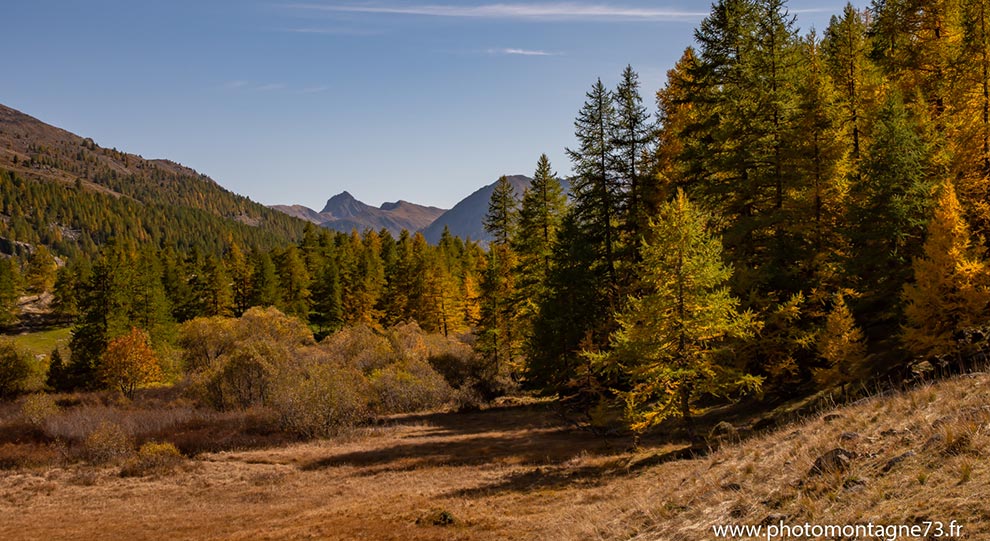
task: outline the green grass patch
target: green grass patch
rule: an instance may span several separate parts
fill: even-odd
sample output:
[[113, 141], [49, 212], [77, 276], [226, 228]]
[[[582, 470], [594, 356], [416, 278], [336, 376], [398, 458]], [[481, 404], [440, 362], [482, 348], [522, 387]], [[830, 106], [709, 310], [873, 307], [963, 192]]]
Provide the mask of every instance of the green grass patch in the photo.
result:
[[71, 334], [71, 327], [52, 329], [37, 332], [8, 336], [19, 347], [29, 352], [33, 355], [42, 355], [49, 356], [55, 347], [59, 347], [63, 349], [67, 349]]

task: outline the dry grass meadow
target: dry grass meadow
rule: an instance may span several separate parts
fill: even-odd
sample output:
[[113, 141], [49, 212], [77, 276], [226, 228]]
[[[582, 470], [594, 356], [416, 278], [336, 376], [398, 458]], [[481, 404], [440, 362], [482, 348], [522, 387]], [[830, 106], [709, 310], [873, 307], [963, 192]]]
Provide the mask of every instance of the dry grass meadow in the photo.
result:
[[[990, 539], [990, 447], [990, 375], [977, 373], [819, 413], [772, 431], [747, 437], [723, 435], [721, 448], [694, 458], [683, 458], [682, 445], [657, 438], [633, 453], [625, 440], [604, 440], [565, 421], [550, 403], [509, 404], [479, 412], [407, 415], [333, 439], [293, 443], [255, 430], [256, 438], [233, 438], [228, 419], [191, 419], [173, 411], [174, 422], [158, 427], [176, 433], [185, 456], [167, 467], [124, 476], [128, 462], [110, 460], [101, 464], [74, 457], [71, 447], [61, 449], [62, 459], [16, 462], [18, 414], [11, 403], [0, 414], [5, 441], [0, 444], [0, 540], [155, 539], [368, 539], [372, 540], [617, 539], [710, 540], [712, 523], [752, 524], [782, 520], [791, 523], [850, 524], [870, 522], [893, 524], [957, 520], [963, 525], [963, 539]], [[812, 471], [816, 458], [838, 447], [850, 452], [851, 460], [819, 474]], [[199, 427], [198, 439], [214, 439], [219, 451], [189, 449], [191, 427]]]

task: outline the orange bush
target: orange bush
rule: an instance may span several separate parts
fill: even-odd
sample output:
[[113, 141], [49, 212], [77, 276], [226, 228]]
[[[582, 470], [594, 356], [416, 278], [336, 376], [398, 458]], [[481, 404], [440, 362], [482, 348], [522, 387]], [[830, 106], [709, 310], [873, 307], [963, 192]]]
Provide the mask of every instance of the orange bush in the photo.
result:
[[111, 341], [102, 357], [99, 371], [101, 381], [109, 387], [119, 389], [126, 397], [131, 398], [136, 388], [141, 385], [161, 381], [163, 375], [157, 357], [151, 347], [148, 333], [133, 327], [130, 332]]

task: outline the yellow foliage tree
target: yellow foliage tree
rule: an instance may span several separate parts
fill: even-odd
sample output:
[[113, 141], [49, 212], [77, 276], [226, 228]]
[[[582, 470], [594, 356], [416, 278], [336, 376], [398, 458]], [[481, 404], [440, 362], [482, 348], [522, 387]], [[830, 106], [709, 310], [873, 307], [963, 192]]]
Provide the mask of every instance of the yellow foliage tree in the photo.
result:
[[138, 386], [161, 381], [163, 376], [157, 357], [151, 347], [148, 332], [132, 327], [130, 332], [114, 339], [108, 344], [105, 352], [102, 357], [99, 371], [101, 380], [107, 387], [119, 389], [123, 394], [129, 398], [133, 397], [134, 392]]
[[988, 266], [971, 245], [970, 234], [952, 184], [946, 181], [942, 186], [933, 219], [929, 222], [923, 257], [913, 260], [914, 282], [906, 285], [903, 293], [907, 323], [903, 329], [902, 340], [909, 351], [918, 356], [928, 356], [954, 353], [956, 346], [952, 336], [959, 329], [982, 325], [989, 321], [990, 291], [988, 287]]
[[642, 249], [643, 259], [639, 266], [643, 294], [629, 298], [626, 310], [616, 316], [620, 327], [612, 336], [612, 350], [599, 354], [588, 346], [584, 353], [604, 374], [617, 374], [633, 384], [631, 390], [622, 393], [630, 426], [637, 434], [669, 417], [678, 416], [684, 418], [690, 430], [692, 405], [700, 397], [708, 395], [723, 396], [735, 391], [759, 391], [763, 378], [748, 374], [733, 364], [727, 339], [748, 337], [761, 326], [752, 313], [739, 311], [740, 300], [731, 295], [727, 285], [733, 270], [722, 261], [722, 241], [709, 230], [709, 216], [678, 190], [676, 197], [661, 207], [655, 221], [651, 221], [652, 242], [644, 242]]
[[836, 296], [831, 312], [827, 315], [825, 327], [817, 339], [817, 348], [820, 356], [828, 363], [828, 367], [816, 372], [816, 378], [820, 383], [845, 385], [857, 379], [858, 373], [865, 363], [867, 353], [864, 334], [856, 324], [852, 314], [841, 293]]

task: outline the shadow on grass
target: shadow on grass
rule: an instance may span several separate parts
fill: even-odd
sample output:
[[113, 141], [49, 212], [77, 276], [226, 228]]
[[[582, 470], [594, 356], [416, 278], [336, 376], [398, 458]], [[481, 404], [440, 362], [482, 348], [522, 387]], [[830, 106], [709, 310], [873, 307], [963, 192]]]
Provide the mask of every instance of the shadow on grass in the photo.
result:
[[506, 407], [471, 413], [412, 415], [394, 418], [389, 421], [393, 426], [415, 426], [423, 428], [416, 433], [405, 436], [399, 443], [379, 448], [334, 455], [303, 465], [302, 469], [309, 471], [342, 466], [351, 466], [369, 469], [371, 474], [381, 471], [404, 471], [435, 466], [473, 466], [489, 464], [540, 465], [557, 464], [570, 459], [580, 452], [598, 455], [611, 455], [617, 452], [616, 440], [607, 441], [588, 432], [574, 429], [555, 417], [552, 407], [527, 405]]
[[458, 490], [445, 494], [445, 497], [458, 498], [485, 498], [503, 492], [526, 493], [542, 489], [556, 489], [566, 487], [595, 487], [603, 485], [618, 477], [634, 475], [644, 469], [668, 462], [696, 458], [707, 454], [707, 449], [682, 447], [662, 452], [656, 453], [642, 459], [630, 461], [623, 458], [617, 458], [600, 465], [572, 467], [561, 465], [538, 467], [528, 471], [513, 473], [502, 478], [495, 482], [472, 488]]
[[[633, 441], [628, 437], [605, 439], [588, 431], [578, 429], [555, 414], [553, 407], [545, 404], [496, 408], [479, 413], [414, 415], [391, 419], [393, 424], [420, 427], [424, 430], [405, 436], [397, 442], [377, 448], [335, 454], [300, 465], [302, 471], [316, 471], [340, 467], [355, 467], [357, 476], [370, 476], [385, 472], [405, 472], [440, 467], [472, 467], [488, 465], [502, 465], [526, 469], [511, 473], [483, 486], [455, 491], [450, 497], [484, 497], [493, 493], [509, 491], [525, 492], [535, 488], [583, 485], [597, 485], [617, 476], [634, 474], [640, 470], [668, 461], [686, 459], [705, 454], [709, 449], [669, 443], [659, 446], [662, 452], [637, 459], [626, 450]], [[587, 458], [597, 459], [595, 465], [580, 465]]]

